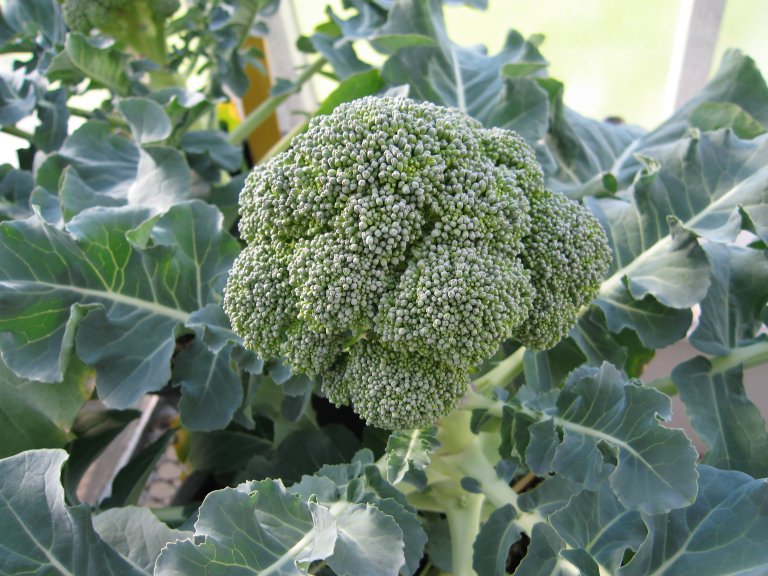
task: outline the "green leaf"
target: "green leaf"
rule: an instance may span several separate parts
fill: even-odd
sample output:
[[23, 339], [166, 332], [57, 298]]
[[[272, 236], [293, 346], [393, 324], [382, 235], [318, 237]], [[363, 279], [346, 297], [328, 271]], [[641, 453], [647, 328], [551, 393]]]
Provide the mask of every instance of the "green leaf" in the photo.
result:
[[110, 197], [116, 202], [124, 202], [138, 169], [139, 151], [133, 142], [126, 138], [112, 134], [110, 125], [106, 122], [88, 121], [69, 136], [58, 153], [46, 160], [41, 168], [45, 172], [49, 168], [52, 174], [46, 176], [54, 182], [41, 184], [53, 190], [57, 188], [58, 179], [65, 166], [72, 166], [84, 183], [96, 192]]
[[740, 472], [720, 470], [700, 465], [698, 497], [693, 505], [670, 513], [644, 517], [649, 534], [632, 559], [620, 572], [621, 576], [688, 576], [692, 574], [762, 574], [768, 569], [768, 549], [765, 545], [768, 535], [768, 484], [763, 480], [756, 480]]
[[195, 541], [188, 540], [167, 544], [158, 558], [155, 570], [157, 576], [185, 575], [190, 576], [209, 574], [213, 571], [234, 571], [288, 575], [298, 575], [304, 573], [297, 565], [329, 557], [333, 552], [337, 537], [335, 519], [327, 508], [312, 503], [308, 504], [288, 492], [280, 481], [267, 480], [242, 484], [235, 489], [229, 488], [209, 493], [202, 504], [195, 527]]
[[7, 574], [42, 573], [66, 576], [101, 576], [105, 574], [119, 574], [127, 576], [140, 576], [148, 573], [135, 567], [99, 538], [93, 527], [89, 508], [85, 506], [70, 507], [64, 503], [64, 493], [59, 479], [62, 465], [68, 456], [62, 450], [34, 450], [0, 460], [0, 475], [3, 479], [0, 489], [0, 523], [3, 527], [3, 552], [0, 556], [0, 573]]
[[170, 529], [153, 515], [148, 508], [131, 507], [107, 510], [95, 516], [93, 521], [94, 527], [100, 538], [110, 545], [126, 559], [149, 575], [153, 573], [155, 562], [163, 547], [172, 542], [187, 539], [193, 535], [189, 532]]
[[37, 106], [37, 114], [41, 124], [36, 128], [33, 141], [35, 146], [41, 150], [51, 153], [61, 147], [69, 132], [69, 122], [70, 116], [67, 106], [68, 93], [64, 88], [48, 92], [43, 98], [38, 99]]
[[195, 310], [220, 301], [226, 274], [239, 247], [221, 228], [221, 216], [216, 209], [200, 202], [179, 204], [161, 216], [147, 222], [148, 211], [130, 208], [111, 209], [93, 208], [70, 220], [66, 231], [58, 230], [37, 219], [0, 224], [0, 322], [5, 362], [19, 375], [43, 381], [61, 381], [75, 341], [79, 358], [96, 369], [98, 395], [112, 407], [128, 407], [145, 393], [162, 388], [170, 378], [170, 362], [180, 328]]
[[[625, 381], [614, 367], [605, 363], [600, 369], [584, 367], [574, 371], [555, 401], [541, 398], [524, 402], [525, 412], [533, 417], [540, 410], [539, 421], [531, 430], [531, 441], [527, 448], [526, 459], [536, 473], [546, 472], [547, 464], [559, 474], [588, 487], [597, 485], [601, 479], [603, 458], [598, 446], [603, 443], [618, 451], [618, 464], [610, 476], [611, 487], [622, 504], [627, 508], [648, 513], [658, 513], [685, 506], [693, 501], [696, 493], [695, 450], [683, 432], [662, 427], [658, 418], [669, 419], [671, 415], [669, 399], [658, 391]], [[534, 442], [534, 432], [545, 426], [547, 431], [543, 442]], [[555, 427], [563, 431], [562, 442], [553, 431]], [[550, 457], [552, 446], [556, 446], [550, 465]]]
[[66, 36], [65, 49], [72, 63], [88, 77], [97, 83], [119, 94], [128, 94], [130, 87], [131, 81], [127, 73], [129, 59], [127, 55], [121, 53], [113, 47], [99, 48], [91, 44], [86, 37], [79, 33], [71, 32]]
[[568, 576], [573, 574], [573, 568], [571, 564], [566, 562], [559, 556], [559, 552], [564, 548], [564, 542], [548, 525], [538, 522], [533, 528], [529, 545], [525, 556], [515, 571], [515, 576]]
[[127, 193], [127, 204], [150, 207], [159, 210], [166, 210], [190, 198], [192, 185], [192, 174], [183, 155], [176, 149], [165, 147], [156, 146], [141, 150], [135, 180], [131, 185]]
[[[341, 531], [353, 530], [351, 534], [342, 537], [343, 547], [337, 546], [332, 557], [326, 561], [336, 572], [352, 576], [363, 573], [380, 574], [413, 574], [417, 571], [426, 541], [426, 536], [414, 511], [408, 504], [403, 494], [385, 480], [373, 462], [373, 456], [369, 451], [363, 450], [357, 454], [350, 464], [324, 466], [312, 477], [306, 476], [290, 489], [304, 498], [317, 497], [318, 502], [333, 511], [346, 503], [355, 503], [351, 510], [358, 510], [361, 505], [390, 517], [395, 521], [394, 526], [382, 522], [377, 513], [374, 516], [383, 540], [387, 542], [385, 551], [374, 550], [349, 554], [357, 545], [350, 546], [356, 533], [364, 534], [365, 530], [352, 528], [351, 522], [356, 523], [356, 518], [350, 517], [338, 525]], [[369, 555], [370, 568], [365, 568], [359, 561]]]
[[72, 427], [78, 412], [85, 401], [90, 397], [93, 387], [92, 375], [79, 363], [71, 363], [63, 382], [55, 384], [43, 383], [20, 378], [0, 361], [0, 459], [28, 450], [44, 448], [61, 448], [72, 438]]
[[245, 470], [240, 471], [240, 480], [244, 477], [258, 478], [279, 477], [287, 482], [300, 480], [303, 475], [315, 473], [318, 469], [325, 465], [347, 462], [360, 447], [359, 441], [350, 430], [338, 425], [329, 425], [319, 429], [311, 428], [300, 429], [290, 433], [280, 442], [274, 453], [268, 456], [263, 454], [257, 455], [250, 459]]
[[646, 537], [646, 529], [640, 513], [624, 508], [606, 483], [602, 483], [596, 491], [584, 491], [572, 497], [566, 506], [552, 514], [549, 518], [551, 525], [570, 547], [584, 551], [608, 573], [615, 574], [619, 569], [624, 557], [625, 549], [637, 550]]
[[[710, 279], [708, 260], [696, 237], [700, 236], [713, 241], [733, 241], [741, 228], [753, 227], [761, 238], [768, 230], [768, 215], [762, 208], [768, 199], [768, 135], [748, 141], [740, 140], [728, 131], [702, 134], [656, 149], [652, 160], [646, 158], [646, 168], [628, 191], [613, 198], [587, 199], [587, 203], [606, 229], [612, 245], [614, 261], [610, 277], [603, 282], [597, 303], [605, 311], [610, 331], [618, 332], [625, 327], [635, 328], [645, 346], [654, 348], [671, 340], [660, 339], [649, 329], [660, 324], [652, 318], [632, 318], [627, 312], [627, 304], [650, 295], [665, 307], [684, 309], [698, 303], [706, 294]], [[656, 314], [669, 315], [662, 307]], [[748, 214], [749, 221], [742, 221], [742, 214]]]
[[332, 113], [337, 106], [343, 103], [377, 93], [383, 88], [385, 84], [378, 70], [372, 69], [367, 71], [355, 74], [343, 80], [339, 84], [326, 98], [318, 107], [314, 115], [326, 115]]
[[506, 574], [507, 559], [511, 546], [520, 539], [521, 530], [516, 523], [517, 515], [513, 506], [508, 504], [493, 511], [486, 522], [482, 526], [473, 546], [473, 567], [479, 576], [494, 576]]
[[182, 397], [179, 404], [180, 418], [183, 425], [190, 430], [209, 431], [225, 428], [242, 402], [243, 396], [243, 388], [239, 374], [232, 367], [231, 353], [234, 346], [226, 346], [216, 351], [210, 351], [200, 340], [196, 340], [176, 357], [177, 366], [174, 371], [173, 382], [181, 387]]
[[706, 131], [712, 131], [727, 128], [731, 128], [739, 138], [750, 139], [766, 132], [766, 128], [756, 120], [748, 113], [736, 104], [728, 102], [706, 102], [701, 104], [693, 110], [689, 118], [690, 126]]
[[701, 91], [679, 109], [668, 119], [658, 127], [629, 145], [609, 169], [624, 184], [628, 184], [640, 167], [636, 154], [646, 154], [660, 146], [670, 144], [685, 138], [690, 129], [690, 117], [704, 103], [731, 103], [738, 106], [763, 126], [768, 128], [768, 86], [753, 60], [738, 50], [730, 50], [725, 53], [717, 71]]
[[431, 453], [439, 447], [439, 442], [436, 437], [436, 428], [403, 432], [393, 432], [388, 439], [386, 450], [387, 460], [386, 478], [391, 484], [395, 485], [403, 481], [407, 481], [421, 487], [425, 484], [424, 470], [429, 465]]
[[12, 126], [33, 113], [36, 105], [36, 95], [34, 85], [21, 69], [10, 73], [0, 73], [0, 126]]
[[701, 313], [697, 327], [690, 337], [690, 342], [697, 348], [706, 354], [719, 355], [727, 354], [732, 350], [753, 340], [762, 326], [760, 315], [768, 300], [768, 260], [764, 251], [713, 243], [709, 243], [705, 247], [712, 269], [710, 289], [701, 303]]
[[379, 31], [379, 35], [396, 34], [409, 34], [431, 39], [433, 45], [407, 47], [399, 50], [388, 60], [383, 69], [383, 75], [390, 84], [409, 84], [411, 97], [461, 109], [485, 124], [518, 130], [529, 142], [544, 137], [548, 126], [549, 105], [547, 93], [532, 80], [520, 77], [509, 79], [502, 76], [502, 66], [519, 63], [547, 65], [536, 47], [516, 32], [510, 32], [501, 51], [492, 57], [479, 48], [458, 46], [448, 38], [439, 0], [423, 2], [409, 0], [399, 2], [391, 10], [386, 26]]
[[725, 370], [715, 370], [709, 360], [700, 356], [676, 366], [672, 373], [672, 379], [679, 391], [692, 425], [709, 449], [702, 462], [724, 469], [739, 470], [756, 477], [765, 477], [768, 473], [768, 434], [765, 421], [759, 410], [747, 396], [744, 388], [742, 367], [738, 365]]
[[16, 169], [6, 164], [0, 167], [0, 221], [8, 219], [22, 219], [31, 216], [30, 205], [30, 200], [35, 183], [31, 173], [26, 171]]
[[21, 36], [34, 37], [40, 32], [45, 41], [44, 45], [49, 46], [60, 45], [63, 41], [66, 32], [66, 28], [55, 0], [4, 0], [2, 16], [9, 26]]
[[138, 144], [143, 144], [164, 141], [171, 135], [172, 129], [170, 119], [163, 108], [154, 101], [144, 98], [130, 98], [121, 100], [118, 104], [117, 108], [129, 124], [132, 133]]

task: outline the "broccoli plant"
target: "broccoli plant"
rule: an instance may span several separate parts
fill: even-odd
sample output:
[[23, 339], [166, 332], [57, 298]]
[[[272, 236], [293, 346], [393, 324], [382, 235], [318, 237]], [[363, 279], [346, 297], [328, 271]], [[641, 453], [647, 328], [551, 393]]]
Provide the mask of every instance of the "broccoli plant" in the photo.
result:
[[[270, 95], [240, 120], [232, 96], [246, 91], [257, 54], [245, 40], [263, 32], [278, 0], [123, 1], [4, 0], [0, 14], [0, 51], [15, 58], [12, 70], [0, 73], [0, 130], [20, 143], [15, 161], [0, 169], [0, 574], [419, 576], [712, 576], [768, 574], [768, 431], [746, 381], [768, 360], [768, 86], [750, 57], [732, 50], [702, 91], [654, 130], [585, 118], [563, 104], [563, 85], [547, 75], [540, 40], [510, 32], [498, 54], [452, 42], [443, 20], [443, 0], [352, 0], [297, 45], [310, 60], [294, 82], [277, 81]], [[294, 91], [320, 71], [339, 85], [289, 133], [269, 139], [272, 148], [255, 167], [244, 141]], [[135, 407], [164, 402], [157, 428], [120, 458], [108, 490], [91, 490], [95, 459], [132, 421], [149, 419]], [[150, 512], [141, 494], [161, 458], [171, 454], [184, 466], [175, 498]], [[688, 344], [674, 369], [660, 374], [653, 355], [684, 340]], [[378, 63], [366, 62], [357, 52], [362, 44], [382, 53]]]
[[283, 356], [293, 371], [321, 378], [324, 393], [337, 405], [350, 403], [369, 424], [397, 431], [427, 427], [453, 410], [467, 388], [469, 370], [487, 359], [510, 337], [533, 349], [551, 348], [572, 329], [579, 310], [595, 296], [612, 257], [603, 230], [590, 212], [563, 195], [546, 190], [533, 150], [514, 132], [486, 127], [457, 110], [406, 99], [366, 97], [338, 107], [332, 115], [315, 118], [305, 133], [294, 139], [289, 150], [253, 170], [240, 197], [240, 234], [249, 243], [233, 265], [223, 305], [245, 346], [263, 357]]

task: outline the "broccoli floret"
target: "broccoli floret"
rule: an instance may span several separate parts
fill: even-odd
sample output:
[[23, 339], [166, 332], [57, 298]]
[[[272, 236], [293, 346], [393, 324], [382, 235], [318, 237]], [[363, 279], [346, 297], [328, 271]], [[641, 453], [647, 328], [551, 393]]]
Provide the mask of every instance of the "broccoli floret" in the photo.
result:
[[246, 346], [263, 356], [282, 355], [295, 371], [320, 377], [326, 396], [336, 404], [350, 403], [370, 424], [395, 429], [426, 426], [452, 409], [465, 390], [469, 370], [493, 354], [502, 341], [514, 336], [534, 347], [552, 346], [571, 328], [579, 308], [591, 299], [610, 259], [604, 234], [593, 215], [561, 195], [545, 191], [542, 173], [531, 149], [514, 132], [486, 128], [459, 111], [408, 99], [368, 97], [339, 106], [333, 114], [313, 119], [306, 133], [295, 138], [291, 149], [251, 172], [240, 198], [240, 233], [248, 245], [230, 273], [224, 304], [235, 331], [243, 337]]
[[448, 365], [428, 356], [404, 352], [397, 352], [375, 342], [364, 342], [354, 349], [343, 377], [345, 388], [349, 390], [351, 400], [357, 413], [371, 425], [391, 429], [411, 429], [427, 427], [454, 408], [465, 391], [468, 379], [466, 370]]
[[165, 32], [165, 21], [180, 8], [180, 0], [63, 0], [62, 13], [65, 21], [71, 30], [87, 34], [95, 29], [114, 38], [132, 48], [138, 53], [162, 64], [166, 57]]
[[580, 308], [595, 298], [611, 260], [611, 254], [605, 234], [595, 217], [584, 207], [560, 194], [544, 190], [532, 194], [530, 200], [532, 223], [530, 235], [523, 239], [525, 247], [521, 254], [522, 263], [531, 273], [531, 281], [536, 293], [528, 319], [513, 332], [513, 337], [529, 348], [546, 349], [553, 346], [566, 336], [575, 323]]

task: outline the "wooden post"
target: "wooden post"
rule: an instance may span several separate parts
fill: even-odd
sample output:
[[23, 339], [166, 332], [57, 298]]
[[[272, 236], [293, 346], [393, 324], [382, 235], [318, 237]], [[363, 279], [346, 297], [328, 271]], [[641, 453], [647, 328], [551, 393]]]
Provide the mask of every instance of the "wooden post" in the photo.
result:
[[727, 0], [682, 0], [678, 17], [678, 23], [668, 77], [665, 99], [665, 116], [670, 115], [700, 90], [709, 78], [715, 49], [725, 7]]

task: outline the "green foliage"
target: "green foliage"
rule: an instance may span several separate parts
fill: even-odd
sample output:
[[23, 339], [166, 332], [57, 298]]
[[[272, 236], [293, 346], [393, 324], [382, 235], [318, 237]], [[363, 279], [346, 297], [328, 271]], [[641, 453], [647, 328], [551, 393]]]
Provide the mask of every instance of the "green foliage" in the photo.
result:
[[390, 429], [424, 428], [452, 410], [465, 390], [467, 369], [485, 360], [511, 335], [536, 348], [549, 348], [565, 336], [575, 322], [579, 309], [595, 295], [610, 258], [602, 229], [588, 211], [559, 194], [546, 191], [532, 151], [516, 134], [495, 128], [489, 130], [455, 110], [403, 99], [361, 98], [311, 122], [307, 132], [293, 139], [290, 149], [252, 172], [241, 195], [240, 235], [249, 243], [234, 265], [223, 304], [245, 346], [263, 356], [284, 355], [294, 371], [323, 377], [327, 396], [338, 405], [349, 402], [369, 424]]
[[[751, 58], [731, 50], [706, 87], [653, 131], [585, 118], [563, 104], [563, 85], [547, 76], [543, 39], [510, 32], [498, 54], [455, 44], [446, 31], [441, 0], [349, 0], [299, 46], [315, 60], [292, 81], [279, 80], [271, 96], [231, 133], [220, 130], [219, 105], [248, 89], [247, 67], [263, 65], [245, 38], [264, 32], [277, 0], [191, 0], [171, 15], [156, 13], [160, 3], [87, 2], [81, 27], [70, 0], [4, 0], [0, 17], [0, 51], [15, 58], [11, 71], [0, 73], [0, 126], [29, 145], [0, 170], [0, 574], [204, 574], [217, 571], [323, 575], [455, 576], [764, 574], [768, 569], [767, 426], [744, 381], [749, 370], [767, 363], [768, 87]], [[160, 437], [127, 455], [108, 496], [79, 505], [90, 465], [141, 414], [132, 407], [146, 394], [159, 394], [179, 412]], [[319, 71], [340, 84], [254, 171], [239, 144], [291, 93]], [[151, 512], [134, 507], [158, 459], [173, 442], [186, 477], [173, 506]], [[645, 385], [639, 380], [656, 350], [686, 339], [697, 351], [667, 375]], [[698, 437], [697, 452], [683, 432], [667, 427], [672, 405], [666, 395], [678, 395]], [[372, 424], [401, 428], [390, 434], [329, 403], [350, 404]], [[365, 45], [381, 54], [382, 65], [364, 61]], [[237, 197], [243, 186], [245, 205], [237, 236]], [[120, 19], [91, 21], [109, 5]]]

